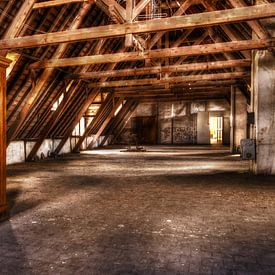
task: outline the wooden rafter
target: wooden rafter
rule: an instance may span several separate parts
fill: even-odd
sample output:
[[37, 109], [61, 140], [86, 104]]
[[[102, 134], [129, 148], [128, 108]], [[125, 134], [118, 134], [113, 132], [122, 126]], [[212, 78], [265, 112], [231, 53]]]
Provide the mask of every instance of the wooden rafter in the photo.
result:
[[101, 125], [102, 122], [106, 117], [111, 110], [112, 108], [114, 98], [113, 95], [111, 95], [109, 94], [97, 112], [95, 117], [94, 118], [86, 128], [84, 133], [79, 139], [73, 150], [74, 152], [78, 152], [80, 150], [81, 146], [85, 139], [86, 138], [89, 136], [94, 128], [98, 129]]
[[117, 127], [115, 130], [116, 130], [112, 138], [111, 139], [110, 144], [113, 144], [117, 139], [123, 131], [129, 120], [133, 114], [139, 104], [138, 100], [137, 102], [136, 100], [133, 105], [130, 107], [129, 111], [125, 114], [124, 118], [121, 122]]
[[88, 146], [89, 149], [92, 149], [103, 132], [114, 115], [119, 106], [121, 105], [124, 99], [124, 97], [122, 97], [118, 99], [112, 107], [111, 111], [109, 112], [107, 116], [101, 123], [100, 127], [93, 136], [93, 138], [89, 145]]
[[[258, 21], [252, 20], [254, 21], [248, 21], [247, 23], [260, 39], [267, 38], [269, 37], [266, 31], [265, 30]], [[238, 8], [245, 7], [247, 6], [245, 2], [242, 0], [229, 0], [229, 1], [234, 8]]]
[[[43, 71], [42, 75], [37, 79], [36, 84], [29, 93], [28, 96], [27, 100], [25, 104], [18, 115], [17, 118], [13, 124], [8, 131], [7, 136], [7, 144], [9, 144], [16, 136], [22, 125], [25, 121], [31, 107], [37, 97], [41, 91], [46, 82], [52, 74], [54, 70], [50, 68]], [[80, 25], [84, 16], [85, 16], [90, 9], [91, 5], [89, 4], [85, 4], [80, 10], [77, 17], [75, 18], [70, 27], [71, 30], [77, 29]], [[59, 58], [63, 55], [67, 48], [67, 44], [60, 44], [54, 54], [54, 58]]]
[[124, 119], [127, 114], [128, 113], [135, 102], [131, 98], [130, 100], [126, 100], [126, 103], [124, 103], [121, 109], [117, 115], [117, 116], [112, 119], [108, 124], [105, 131], [103, 133], [104, 138], [103, 139], [100, 144], [100, 146], [104, 146], [109, 138], [113, 133], [119, 126], [120, 124]]
[[275, 16], [275, 3], [232, 9], [210, 12], [201, 13], [189, 15], [150, 20], [116, 25], [112, 25], [89, 28], [84, 28], [76, 30], [71, 30], [60, 32], [36, 35], [0, 41], [0, 49], [12, 49], [30, 47], [35, 47], [61, 43], [75, 42], [92, 39], [118, 37], [124, 36], [127, 34], [139, 34], [151, 32], [166, 31], [188, 28], [203, 27], [240, 22], [256, 19], [260, 19]]

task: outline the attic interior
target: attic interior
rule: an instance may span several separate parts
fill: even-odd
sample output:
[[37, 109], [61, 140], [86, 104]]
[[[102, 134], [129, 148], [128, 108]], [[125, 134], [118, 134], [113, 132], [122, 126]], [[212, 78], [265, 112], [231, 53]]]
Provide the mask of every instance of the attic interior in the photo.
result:
[[275, 53], [275, 2], [270, 0], [88, 0], [0, 0], [0, 252], [1, 274], [275, 274], [275, 269]]

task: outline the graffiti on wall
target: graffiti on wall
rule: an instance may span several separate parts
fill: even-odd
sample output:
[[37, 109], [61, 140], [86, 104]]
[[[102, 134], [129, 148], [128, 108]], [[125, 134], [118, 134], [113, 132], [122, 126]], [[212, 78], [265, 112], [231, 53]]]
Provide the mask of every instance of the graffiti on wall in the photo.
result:
[[160, 143], [163, 144], [170, 144], [172, 140], [172, 135], [171, 120], [169, 119], [164, 120], [160, 121], [159, 127], [160, 129]]
[[175, 144], [193, 144], [195, 140], [195, 132], [193, 127], [175, 127], [173, 133], [173, 140]]

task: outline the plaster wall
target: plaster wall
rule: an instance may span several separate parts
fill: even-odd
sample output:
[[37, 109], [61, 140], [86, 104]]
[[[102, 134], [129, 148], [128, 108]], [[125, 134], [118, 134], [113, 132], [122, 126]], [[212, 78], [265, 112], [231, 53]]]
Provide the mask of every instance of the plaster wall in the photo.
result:
[[[25, 162], [26, 157], [31, 151], [36, 142], [33, 141], [15, 141], [11, 142], [7, 149], [7, 155], [6, 159], [8, 164], [20, 163]], [[48, 157], [57, 147], [62, 139], [47, 139], [43, 141], [43, 142], [36, 155], [40, 159]], [[64, 154], [69, 153], [79, 138], [71, 138], [66, 141], [66, 142], [60, 152], [60, 154]], [[100, 137], [95, 147], [99, 146], [98, 145], [104, 137]]]

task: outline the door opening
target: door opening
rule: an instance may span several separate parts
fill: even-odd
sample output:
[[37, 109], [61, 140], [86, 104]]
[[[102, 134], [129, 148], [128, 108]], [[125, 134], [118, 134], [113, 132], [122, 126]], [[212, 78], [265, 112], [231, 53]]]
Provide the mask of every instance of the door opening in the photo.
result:
[[222, 141], [223, 131], [223, 117], [219, 117], [213, 116], [215, 117], [210, 117], [209, 126], [210, 124], [210, 143], [213, 144], [222, 144], [223, 140]]

